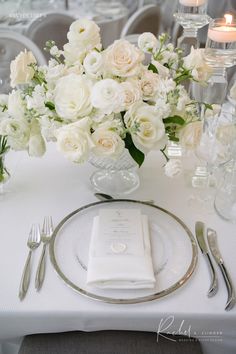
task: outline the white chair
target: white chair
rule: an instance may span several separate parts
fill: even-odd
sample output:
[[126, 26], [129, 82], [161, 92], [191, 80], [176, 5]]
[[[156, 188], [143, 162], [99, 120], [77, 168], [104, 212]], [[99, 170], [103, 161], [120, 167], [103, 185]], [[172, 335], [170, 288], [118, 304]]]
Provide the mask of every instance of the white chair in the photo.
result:
[[100, 32], [102, 41], [102, 44], [104, 49], [106, 48], [116, 40], [120, 38], [121, 32], [127, 20], [128, 16], [128, 12], [123, 14], [116, 18], [109, 20], [96, 20], [96, 17], [95, 20], [97, 24], [100, 28]]
[[44, 56], [48, 59], [50, 58], [50, 54], [44, 51], [46, 41], [50, 40], [54, 40], [59, 48], [62, 49], [64, 44], [68, 41], [67, 37], [67, 33], [71, 24], [76, 19], [71, 16], [61, 13], [50, 13], [33, 21], [25, 33], [33, 42], [37, 44], [40, 49], [44, 52]]
[[152, 5], [148, 5], [141, 8], [134, 13], [129, 19], [125, 25], [121, 33], [122, 38], [132, 34], [139, 34], [145, 32], [150, 32], [156, 35], [159, 33], [160, 23], [161, 19], [161, 15], [159, 6]]
[[33, 53], [39, 65], [43, 65], [47, 63], [44, 56], [38, 47], [28, 38], [21, 34], [15, 32], [2, 30], [0, 33], [0, 93], [8, 93], [10, 90], [10, 62], [22, 51], [26, 49]]

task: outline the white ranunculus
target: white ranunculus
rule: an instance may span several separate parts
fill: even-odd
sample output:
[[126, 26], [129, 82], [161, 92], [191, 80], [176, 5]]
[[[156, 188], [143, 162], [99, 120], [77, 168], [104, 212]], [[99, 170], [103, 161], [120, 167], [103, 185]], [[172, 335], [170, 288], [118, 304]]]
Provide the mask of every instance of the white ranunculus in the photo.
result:
[[179, 176], [182, 172], [182, 164], [181, 160], [177, 159], [170, 159], [166, 164], [164, 168], [166, 176], [170, 177], [171, 178]]
[[164, 124], [158, 112], [154, 107], [142, 102], [134, 103], [126, 113], [124, 119], [126, 125], [131, 134], [134, 143], [137, 148], [143, 152], [146, 153], [153, 149], [159, 149], [163, 148], [166, 143], [166, 139], [165, 128]]
[[202, 126], [202, 121], [196, 121], [188, 124], [180, 130], [180, 143], [184, 148], [188, 150], [192, 150], [196, 148], [199, 144], [199, 143], [201, 139], [202, 131], [203, 124]]
[[92, 109], [90, 97], [90, 84], [88, 80], [83, 76], [79, 76], [75, 74], [70, 74], [59, 79], [56, 84], [55, 91], [54, 102], [55, 100], [55, 108], [58, 115], [62, 118], [66, 120], [75, 120], [82, 117], [89, 115]]
[[30, 135], [28, 145], [28, 151], [29, 155], [35, 157], [39, 157], [43, 156], [46, 150], [46, 147], [45, 142], [42, 136], [39, 124], [37, 121], [35, 121], [31, 123]]
[[94, 146], [94, 144], [91, 138], [90, 127], [91, 123], [90, 122], [90, 118], [86, 117], [76, 122], [66, 125], [58, 129], [55, 133], [57, 140], [57, 146], [59, 151], [63, 153], [65, 157], [66, 157], [73, 162], [80, 163], [86, 161], [89, 155], [90, 151]]
[[101, 49], [100, 29], [95, 22], [92, 21], [87, 19], [79, 19], [71, 24], [67, 37], [70, 43], [78, 48], [82, 51], [87, 51], [87, 52], [95, 48], [100, 49]]
[[124, 92], [124, 100], [123, 105], [125, 110], [126, 110], [134, 103], [142, 99], [142, 97], [141, 88], [139, 82], [136, 80], [132, 80], [131, 78], [131, 80], [123, 82], [121, 84], [122, 87]]
[[23, 119], [25, 112], [24, 102], [21, 96], [21, 92], [19, 91], [14, 90], [9, 94], [8, 99], [8, 113], [12, 118], [19, 119]]
[[30, 129], [29, 125], [25, 120], [21, 119], [10, 118], [6, 118], [0, 121], [0, 135], [6, 135], [8, 140], [8, 145], [14, 150], [23, 150], [27, 149], [30, 135]]
[[120, 111], [122, 109], [124, 100], [124, 92], [122, 87], [119, 83], [112, 79], [105, 79], [100, 81], [99, 81], [93, 86], [91, 96], [91, 100], [93, 107], [97, 108], [101, 110], [106, 114], [116, 113]]
[[144, 53], [139, 49], [129, 42], [125, 40], [121, 39], [122, 40], [117, 40], [104, 51], [104, 69], [107, 75], [110, 75], [122, 77], [129, 77], [133, 76], [138, 75], [141, 69], [141, 64], [144, 59]]
[[85, 58], [83, 63], [86, 74], [93, 78], [98, 78], [100, 75], [101, 77], [103, 66], [103, 59], [102, 54], [94, 50], [87, 54], [87, 55]]
[[17, 86], [15, 85], [21, 84], [25, 84], [30, 82], [34, 75], [34, 71], [32, 67], [28, 66], [31, 64], [35, 64], [36, 63], [36, 59], [31, 51], [27, 52], [26, 49], [24, 52], [20, 52], [15, 59], [11, 62], [10, 66], [11, 74], [10, 72], [11, 85], [13, 88]]
[[143, 75], [141, 77], [140, 84], [143, 97], [144, 100], [148, 100], [153, 99], [157, 92], [159, 84], [159, 78], [157, 74], [149, 70], [145, 70], [143, 73]]
[[198, 81], [201, 82], [205, 82], [208, 80], [212, 73], [212, 69], [207, 63], [204, 56], [204, 49], [194, 49], [192, 46], [190, 54], [184, 58], [184, 64], [187, 69], [191, 70], [193, 78]]
[[138, 39], [138, 46], [143, 52], [147, 53], [151, 53], [155, 50], [156, 50], [158, 45], [158, 41], [157, 38], [151, 33], [149, 32], [145, 32], [141, 34]]
[[92, 135], [93, 143], [94, 141], [95, 146], [93, 149], [94, 154], [98, 156], [104, 157], [115, 158], [119, 157], [123, 151], [125, 146], [124, 142], [119, 135], [115, 132], [111, 130], [102, 127], [97, 129], [96, 129]]
[[66, 43], [63, 47], [63, 51], [62, 53], [65, 58], [65, 61], [67, 65], [71, 65], [77, 62], [83, 63], [82, 62], [86, 54], [86, 52], [85, 50], [70, 43]]

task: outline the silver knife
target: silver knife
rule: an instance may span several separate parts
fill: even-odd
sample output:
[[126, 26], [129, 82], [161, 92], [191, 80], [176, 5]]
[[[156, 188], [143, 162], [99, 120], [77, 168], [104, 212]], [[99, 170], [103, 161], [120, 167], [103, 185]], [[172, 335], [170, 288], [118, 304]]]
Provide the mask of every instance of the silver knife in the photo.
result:
[[212, 254], [222, 273], [226, 286], [228, 294], [228, 297], [225, 308], [226, 311], [231, 310], [234, 306], [236, 302], [236, 300], [235, 291], [229, 274], [226, 269], [225, 265], [218, 247], [216, 231], [208, 227], [207, 232], [207, 237], [209, 246], [211, 253]]
[[211, 260], [206, 242], [204, 237], [205, 231], [204, 223], [199, 221], [197, 221], [195, 225], [195, 230], [197, 241], [202, 253], [205, 258], [208, 265], [209, 270], [211, 279], [211, 282], [210, 287], [208, 291], [207, 296], [210, 297], [214, 296], [217, 293], [218, 289], [218, 279], [213, 265]]

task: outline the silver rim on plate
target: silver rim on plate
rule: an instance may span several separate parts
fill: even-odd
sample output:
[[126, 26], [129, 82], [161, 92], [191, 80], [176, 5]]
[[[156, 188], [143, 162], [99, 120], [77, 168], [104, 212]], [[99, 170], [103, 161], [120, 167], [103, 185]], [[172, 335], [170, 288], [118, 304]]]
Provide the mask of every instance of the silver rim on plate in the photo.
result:
[[[165, 209], [155, 205], [147, 202], [135, 200], [127, 199], [115, 199], [109, 200], [96, 202], [83, 206], [77, 209], [69, 214], [59, 223], [55, 229], [51, 238], [49, 250], [50, 254], [50, 258], [54, 268], [62, 280], [70, 287], [74, 290], [82, 295], [95, 300], [112, 304], [133, 304], [147, 302], [155, 300], [163, 297], [173, 292], [179, 288], [186, 283], [193, 273], [196, 267], [198, 258], [198, 251], [196, 242], [192, 233], [186, 225], [176, 216], [170, 212]], [[98, 205], [110, 203], [115, 203], [118, 202], [127, 202], [141, 204], [146, 205], [150, 207], [155, 208], [165, 213], [175, 219], [183, 228], [190, 240], [192, 248], [192, 258], [189, 266], [185, 274], [175, 283], [171, 286], [159, 292], [154, 293], [150, 295], [140, 297], [125, 299], [127, 298], [115, 298], [98, 295], [90, 292], [80, 287], [69, 280], [61, 270], [57, 262], [55, 252], [55, 241], [58, 234], [61, 229], [66, 222], [75, 215], [87, 209]]]

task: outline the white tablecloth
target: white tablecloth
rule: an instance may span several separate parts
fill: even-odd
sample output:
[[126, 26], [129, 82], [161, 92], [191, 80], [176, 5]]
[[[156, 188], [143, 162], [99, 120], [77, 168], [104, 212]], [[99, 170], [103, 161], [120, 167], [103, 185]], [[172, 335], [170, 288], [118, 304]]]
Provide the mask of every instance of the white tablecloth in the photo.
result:
[[[165, 298], [149, 303], [133, 305], [114, 305], [97, 302], [86, 298], [68, 288], [57, 275], [48, 260], [45, 282], [40, 293], [36, 293], [32, 279], [28, 293], [23, 303], [18, 298], [18, 289], [23, 267], [27, 253], [26, 243], [31, 222], [42, 222], [44, 215], [52, 215], [55, 225], [68, 213], [85, 204], [95, 201], [89, 180], [93, 167], [88, 164], [76, 165], [65, 160], [56, 150], [52, 144], [43, 159], [29, 158], [26, 153], [9, 153], [9, 165], [12, 169], [12, 177], [7, 189], [11, 190], [5, 197], [0, 199], [0, 236], [1, 240], [0, 257], [0, 341], [7, 343], [30, 333], [55, 332], [77, 330], [89, 331], [109, 329], [120, 330], [129, 330], [158, 331], [159, 326], [165, 332], [185, 333], [201, 339], [205, 354], [232, 354], [236, 352], [236, 308], [227, 313], [223, 310], [227, 296], [223, 279], [219, 273], [220, 291], [214, 298], [209, 299], [206, 295], [209, 284], [209, 276], [205, 261], [200, 253], [196, 271], [192, 277], [182, 288]], [[190, 206], [188, 202], [193, 189], [186, 186], [183, 178], [169, 179], [164, 176], [159, 155], [154, 153], [149, 155], [140, 171], [141, 188], [130, 196], [134, 199], [154, 199], [157, 204], [176, 214], [194, 231], [195, 220], [201, 220], [218, 231], [219, 245], [235, 286], [236, 284], [236, 269], [235, 264], [236, 234], [235, 225], [223, 221], [214, 213], [207, 213]], [[40, 252], [38, 250], [34, 256], [32, 272], [34, 276]], [[167, 322], [173, 320], [173, 324], [168, 326]]]

